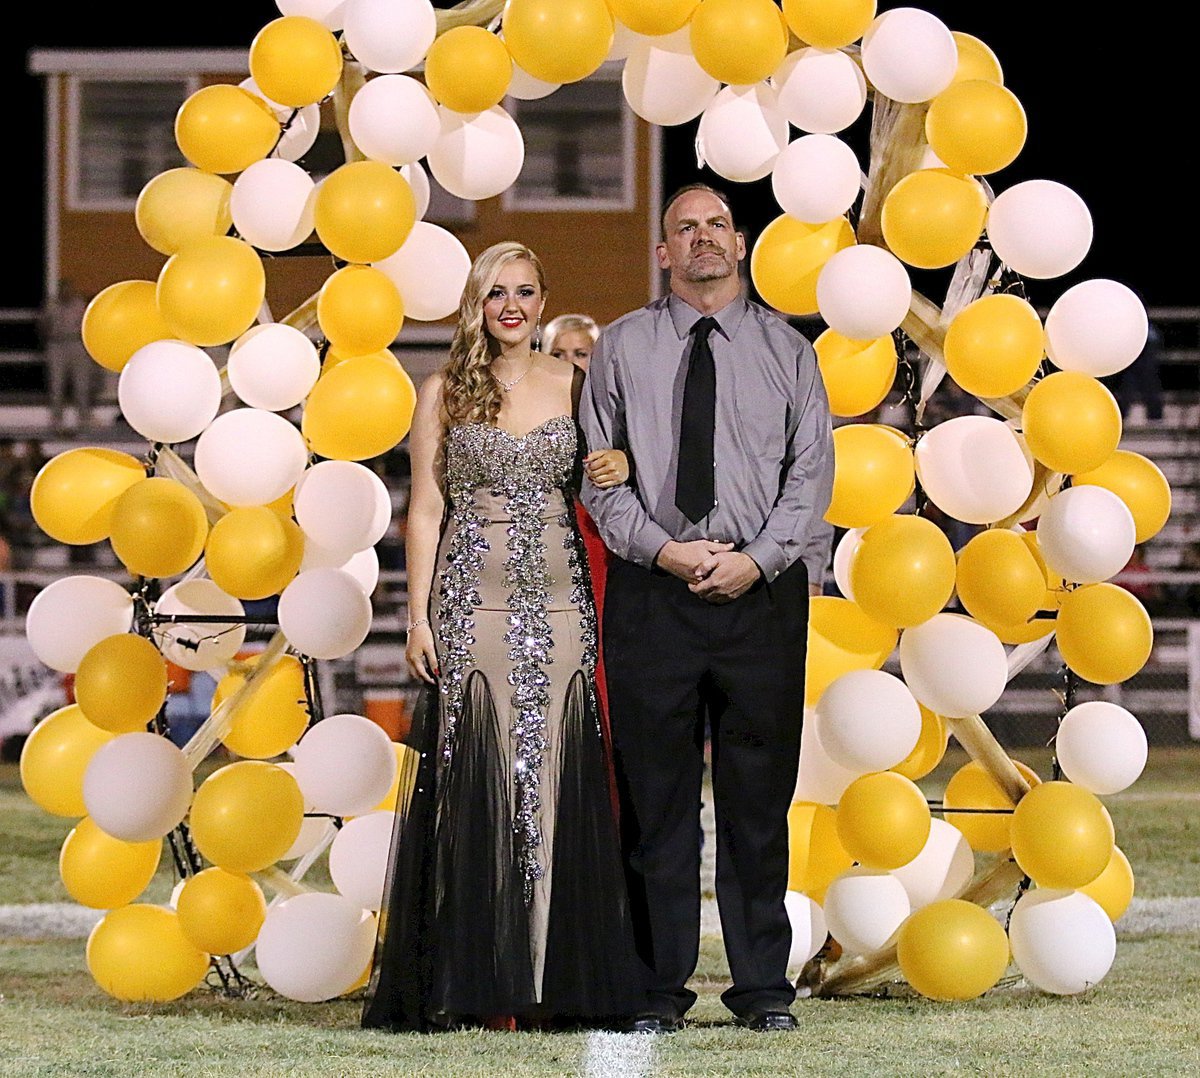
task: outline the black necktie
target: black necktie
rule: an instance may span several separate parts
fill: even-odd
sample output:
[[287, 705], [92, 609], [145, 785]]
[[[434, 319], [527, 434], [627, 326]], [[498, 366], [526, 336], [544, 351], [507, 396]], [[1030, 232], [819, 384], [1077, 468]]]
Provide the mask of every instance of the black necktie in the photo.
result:
[[715, 502], [713, 449], [716, 387], [715, 366], [708, 335], [718, 324], [715, 319], [706, 316], [698, 319], [691, 329], [692, 340], [683, 395], [675, 500], [678, 508], [695, 524], [710, 512]]

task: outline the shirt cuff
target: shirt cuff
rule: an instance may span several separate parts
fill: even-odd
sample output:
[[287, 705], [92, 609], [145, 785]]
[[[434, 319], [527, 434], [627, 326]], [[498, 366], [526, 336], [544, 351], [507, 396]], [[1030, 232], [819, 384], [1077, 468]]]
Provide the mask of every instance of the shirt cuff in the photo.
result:
[[667, 542], [672, 541], [672, 536], [653, 520], [649, 520], [632, 536], [628, 550], [628, 560], [649, 569], [653, 568], [658, 553]]
[[764, 578], [768, 583], [772, 582], [789, 566], [785, 555], [781, 548], [771, 538], [761, 534], [741, 549], [742, 553], [746, 554], [752, 558], [760, 568]]

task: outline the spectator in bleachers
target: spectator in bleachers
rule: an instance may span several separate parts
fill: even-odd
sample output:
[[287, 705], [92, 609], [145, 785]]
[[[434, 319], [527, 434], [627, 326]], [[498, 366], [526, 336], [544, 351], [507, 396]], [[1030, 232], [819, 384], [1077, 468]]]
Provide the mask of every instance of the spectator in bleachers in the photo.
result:
[[[68, 280], [59, 281], [58, 295], [47, 299], [42, 310], [39, 327], [48, 378], [51, 416], [56, 428], [88, 430], [91, 425], [91, 411], [98, 388], [101, 369], [89, 356], [82, 343], [81, 327], [87, 301], [72, 288]], [[65, 409], [68, 393], [74, 406], [74, 423], [65, 424]]]
[[1163, 335], [1157, 326], [1151, 321], [1146, 343], [1142, 351], [1131, 365], [1105, 381], [1116, 397], [1124, 417], [1130, 418], [1134, 405], [1140, 404], [1145, 408], [1145, 420], [1156, 422], [1163, 418], [1162, 386], [1160, 369], [1163, 346]]

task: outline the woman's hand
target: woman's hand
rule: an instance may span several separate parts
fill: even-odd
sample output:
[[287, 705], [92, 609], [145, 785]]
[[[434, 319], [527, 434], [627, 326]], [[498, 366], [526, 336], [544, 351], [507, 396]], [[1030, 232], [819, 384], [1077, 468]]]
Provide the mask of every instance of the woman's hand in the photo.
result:
[[595, 450], [587, 455], [584, 460], [584, 469], [590, 481], [599, 488], [605, 489], [627, 482], [630, 473], [627, 456], [623, 451], [608, 448]]
[[426, 683], [433, 684], [440, 673], [438, 666], [432, 631], [427, 621], [426, 622], [410, 630], [408, 634], [405, 656], [410, 670], [413, 675]]

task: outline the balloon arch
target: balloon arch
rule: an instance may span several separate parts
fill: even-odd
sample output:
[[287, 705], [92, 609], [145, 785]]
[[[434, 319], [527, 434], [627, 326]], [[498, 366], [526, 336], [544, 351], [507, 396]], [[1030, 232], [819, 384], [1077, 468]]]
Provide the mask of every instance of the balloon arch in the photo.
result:
[[[439, 320], [455, 310], [471, 259], [452, 233], [424, 221], [429, 171], [449, 193], [484, 200], [509, 188], [523, 165], [523, 135], [500, 101], [544, 96], [618, 58], [630, 107], [656, 125], [700, 119], [697, 149], [709, 168], [735, 182], [770, 177], [782, 213], [760, 235], [750, 262], [758, 293], [786, 315], [820, 315], [830, 327], [815, 346], [835, 415], [858, 418], [881, 404], [902, 371], [914, 429], [853, 422], [835, 431], [836, 479], [828, 520], [848, 530], [833, 558], [840, 595], [813, 601], [804, 750], [791, 822], [793, 963], [816, 994], [850, 993], [902, 975], [920, 994], [967, 1000], [996, 985], [1013, 957], [1026, 980], [1050, 993], [1077, 993], [1106, 975], [1134, 879], [1100, 799], [1133, 783], [1146, 760], [1146, 736], [1134, 716], [1109, 702], [1067, 703], [1050, 781], [1009, 758], [980, 718], [1024, 665], [1055, 640], [1070, 672], [1102, 685], [1131, 678], [1150, 655], [1152, 624], [1135, 596], [1107, 582], [1168, 518], [1171, 491], [1151, 461], [1120, 449], [1121, 413], [1098, 378], [1128, 366], [1147, 338], [1146, 311], [1125, 285], [1090, 279], [1063, 292], [1044, 323], [1022, 294], [1021, 278], [1057, 278], [1080, 264], [1092, 240], [1090, 212], [1074, 191], [1047, 179], [1019, 183], [995, 195], [984, 177], [1012, 163], [1025, 142], [1026, 117], [988, 46], [914, 7], [877, 13], [871, 0], [699, 0], [470, 0], [438, 13], [427, 0], [278, 0], [281, 13], [252, 42], [247, 82], [203, 87], [180, 108], [175, 133], [190, 166], [151, 179], [136, 204], [139, 233], [167, 259], [157, 280], [115, 283], [91, 301], [82, 330], [91, 357], [119, 375], [124, 418], [153, 445], [144, 461], [98, 447], [70, 449], [44, 466], [31, 495], [38, 525], [63, 544], [109, 541], [136, 585], [77, 575], [50, 584], [30, 606], [27, 636], [42, 662], [76, 677], [77, 701], [38, 724], [21, 757], [25, 789], [48, 812], [81, 819], [62, 846], [61, 877], [74, 899], [107, 912], [88, 940], [87, 964], [102, 989], [121, 999], [176, 999], [215, 969], [228, 988], [244, 982], [236, 961], [253, 946], [266, 983], [293, 1000], [327, 1000], [364, 983], [405, 751], [360, 715], [321, 716], [313, 663], [350, 654], [369, 634], [378, 542], [391, 510], [384, 486], [361, 462], [397, 446], [409, 429], [416, 393], [390, 349], [404, 318]], [[313, 233], [341, 266], [311, 299], [279, 322], [264, 321], [264, 253], [296, 249]], [[162, 735], [168, 659], [186, 669], [224, 672], [210, 717], [181, 751]], [[319, 103], [331, 96], [347, 160], [318, 185], [298, 164], [318, 133]], [[248, 620], [242, 602], [279, 594], [278, 633], [256, 662], [236, 664]], [[924, 429], [925, 406], [947, 375], [997, 416], [964, 415]], [[182, 879], [171, 908], [138, 903], [168, 837]], [[933, 803], [914, 784], [940, 762], [951, 733], [973, 757]], [[912, 290], [908, 269], [954, 268], [941, 305]], [[868, 170], [839, 135], [873, 102]], [[957, 552], [925, 510], [984, 529]], [[193, 787], [193, 770], [219, 740], [239, 758]], [[310, 891], [301, 878], [327, 847], [335, 894]], [[204, 349], [233, 343], [223, 371]], [[829, 929], [843, 955], [816, 957]], [[902, 680], [880, 669], [898, 645]], [[193, 468], [171, 447], [195, 440]], [[1006, 900], [1006, 927], [986, 909]], [[944, 612], [955, 592], [968, 616]], [[282, 414], [302, 404], [300, 429]]]

